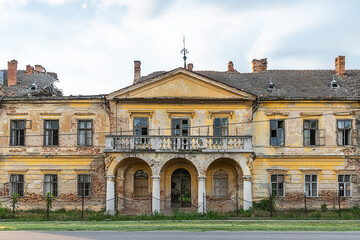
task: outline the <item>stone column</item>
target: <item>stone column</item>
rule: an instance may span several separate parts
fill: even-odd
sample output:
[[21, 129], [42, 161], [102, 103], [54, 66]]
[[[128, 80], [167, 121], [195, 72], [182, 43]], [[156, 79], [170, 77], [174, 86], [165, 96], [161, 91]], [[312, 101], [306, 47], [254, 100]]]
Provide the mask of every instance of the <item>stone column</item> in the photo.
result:
[[244, 176], [243, 179], [243, 206], [244, 210], [247, 210], [252, 207], [252, 177], [250, 176]]
[[154, 175], [156, 176], [152, 176], [152, 212], [155, 214], [160, 214], [160, 176], [158, 175]]
[[115, 215], [115, 176], [111, 175], [112, 176], [106, 176], [107, 181], [106, 196], [106, 214]]
[[197, 178], [199, 179], [198, 190], [198, 213], [206, 213], [206, 188], [205, 183], [206, 177], [205, 175], [201, 175]]

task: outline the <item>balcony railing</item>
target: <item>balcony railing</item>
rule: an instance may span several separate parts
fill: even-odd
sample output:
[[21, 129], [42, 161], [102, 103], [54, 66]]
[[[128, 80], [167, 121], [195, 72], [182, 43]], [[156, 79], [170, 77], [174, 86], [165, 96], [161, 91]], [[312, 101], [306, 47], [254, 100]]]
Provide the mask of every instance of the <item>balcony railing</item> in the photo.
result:
[[106, 151], [111, 152], [128, 152], [138, 150], [148, 150], [162, 152], [202, 151], [205, 152], [248, 152], [252, 151], [252, 136], [228, 136], [224, 137], [204, 136], [188, 136], [184, 137], [164, 136], [128, 136], [108, 135], [106, 138]]

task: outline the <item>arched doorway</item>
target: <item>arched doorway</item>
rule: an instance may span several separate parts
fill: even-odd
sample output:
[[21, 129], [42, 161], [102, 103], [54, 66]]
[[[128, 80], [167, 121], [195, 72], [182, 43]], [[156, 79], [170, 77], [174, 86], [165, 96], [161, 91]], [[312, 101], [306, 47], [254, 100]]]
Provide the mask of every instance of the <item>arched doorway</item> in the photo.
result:
[[186, 169], [180, 168], [174, 171], [171, 176], [171, 206], [174, 207], [191, 207], [191, 175]]

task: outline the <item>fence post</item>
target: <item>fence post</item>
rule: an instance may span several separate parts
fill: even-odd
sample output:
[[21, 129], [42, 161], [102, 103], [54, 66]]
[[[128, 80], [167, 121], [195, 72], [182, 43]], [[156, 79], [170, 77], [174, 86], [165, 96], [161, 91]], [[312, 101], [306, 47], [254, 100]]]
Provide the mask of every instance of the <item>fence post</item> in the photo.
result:
[[151, 216], [153, 216], [153, 205], [152, 207], [153, 203], [152, 205], [153, 201], [153, 197], [151, 192], [150, 199], [150, 204]]
[[273, 216], [273, 210], [272, 197], [272, 193], [270, 190], [270, 212], [272, 218]]
[[205, 200], [205, 195], [203, 192], [203, 206], [202, 204], [203, 210], [203, 215], [205, 215], [205, 202], [206, 198]]
[[238, 191], [236, 194], [236, 216], [238, 217], [239, 216], [239, 212], [238, 199]]
[[304, 193], [304, 199], [305, 213], [306, 218], [307, 216], [307, 211], [306, 198], [306, 193]]
[[118, 195], [116, 192], [115, 200], [116, 214], [116, 218], [118, 218]]
[[[338, 194], [338, 198], [339, 212], [339, 217], [341, 217], [341, 207], [340, 194], [340, 190]], [[341, 187], [340, 186], [340, 188], [341, 188]]]
[[50, 203], [49, 205], [49, 200], [45, 201], [47, 202], [47, 220], [49, 220], [49, 209], [50, 205], [49, 207]]
[[12, 218], [15, 218], [15, 203], [13, 200], [12, 205]]
[[81, 217], [83, 220], [84, 216], [84, 194], [85, 190], [83, 191], [82, 200], [82, 215]]

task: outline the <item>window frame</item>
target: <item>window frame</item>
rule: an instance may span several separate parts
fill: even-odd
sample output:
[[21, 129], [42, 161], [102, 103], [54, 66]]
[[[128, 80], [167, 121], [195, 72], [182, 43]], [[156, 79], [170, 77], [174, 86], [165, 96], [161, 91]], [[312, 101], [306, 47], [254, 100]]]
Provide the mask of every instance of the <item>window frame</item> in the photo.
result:
[[[88, 198], [92, 196], [92, 175], [90, 174], [78, 174], [77, 177], [77, 196], [80, 197], [84, 197], [80, 193], [81, 190], [79, 186], [81, 185], [79, 184], [83, 184], [83, 190], [82, 190], [84, 194], [85, 199], [86, 198]], [[85, 176], [89, 176], [90, 181], [88, 182], [80, 182], [80, 178]], [[89, 186], [88, 195], [85, 194], [86, 192], [86, 187], [85, 183], [86, 184], [89, 183]]]
[[[229, 122], [229, 118], [227, 117], [214, 117], [213, 120], [213, 136], [223, 137], [225, 136], [229, 136], [229, 126], [230, 126]], [[215, 121], [218, 119], [220, 119], [220, 124], [219, 126], [215, 126]], [[217, 131], [214, 129], [220, 129], [220, 135], [216, 135], [215, 132]], [[223, 120], [225, 120], [228, 122], [225, 125], [223, 124], [222, 123]], [[223, 133], [224, 132], [226, 133]]]
[[[319, 139], [319, 120], [317, 119], [304, 119], [303, 122], [303, 146], [306, 147], [311, 147], [320, 146]], [[315, 144], [312, 145], [311, 142], [311, 130], [315, 130]], [[305, 132], [305, 131], [309, 131], [309, 143], [307, 146], [305, 139], [306, 139]], [[317, 126], [316, 128], [312, 128], [311, 125], [312, 120], [317, 122]], [[309, 122], [309, 128], [305, 128], [305, 123], [308, 122]]]
[[[352, 175], [350, 174], [338, 174], [337, 177], [337, 190], [338, 196], [343, 197], [352, 197], [352, 186], [351, 181]], [[343, 176], [343, 177], [345, 181], [345, 176], [349, 176], [349, 181], [347, 182], [344, 181], [342, 182], [339, 181], [339, 176]], [[341, 196], [340, 195], [340, 184], [343, 183], [344, 183], [344, 187], [343, 194], [345, 195]], [[349, 186], [350, 190], [349, 195], [346, 195], [346, 183], [348, 183], [350, 187]]]
[[[228, 171], [222, 168], [219, 168], [214, 171], [212, 176], [213, 184], [213, 198], [218, 199], [226, 199], [228, 198], [229, 188], [229, 176]], [[226, 191], [224, 195], [216, 195], [215, 187], [216, 187], [215, 183], [215, 179], [226, 179]], [[216, 172], [219, 172], [217, 171], [221, 171], [225, 172], [226, 176], [226, 178], [215, 178]]]
[[[272, 196], [281, 197], [285, 197], [285, 174], [270, 174], [270, 193]], [[274, 196], [273, 191], [274, 191], [273, 187], [273, 183], [276, 184], [276, 193]], [[279, 182], [278, 178], [279, 176], [283, 176], [283, 182]], [[272, 176], [276, 176], [276, 181], [274, 181], [272, 180]], [[279, 189], [279, 185], [282, 183], [283, 188], [281, 189]], [[279, 191], [282, 190], [283, 194], [281, 195], [279, 195]]]
[[[136, 136], [149, 136], [149, 123], [150, 125], [149, 117], [133, 117], [133, 135]], [[146, 134], [143, 134], [143, 129], [145, 128], [142, 124], [143, 120], [142, 122], [143, 119], [147, 119]], [[136, 127], [135, 122], [136, 119], [140, 119], [140, 128], [138, 127]], [[140, 134], [135, 134], [137, 133], [136, 129], [140, 129]]]
[[[191, 119], [188, 117], [171, 117], [171, 136], [176, 137], [184, 137], [191, 136]], [[175, 135], [174, 132], [174, 131], [176, 128], [174, 126], [174, 121], [176, 120], [180, 120], [181, 122], [179, 130], [179, 135]], [[184, 130], [182, 121], [184, 120], [187, 120], [187, 135], [183, 135], [183, 130]]]
[[[60, 123], [59, 119], [45, 119], [44, 122], [44, 138], [43, 145], [46, 146], [59, 146], [59, 142], [60, 138], [59, 137]], [[47, 128], [46, 122], [51, 122], [51, 128]], [[57, 128], [53, 128], [53, 122], [57, 122]], [[49, 142], [46, 141], [48, 135], [48, 131], [52, 133], [49, 136]], [[56, 137], [57, 139], [57, 144], [54, 144], [54, 141]], [[54, 135], [54, 131], [57, 131], [56, 135], [55, 133]], [[53, 144], [50, 144], [51, 143]]]
[[[270, 137], [269, 135], [270, 146], [279, 147], [284, 147], [285, 145], [285, 120], [283, 119], [273, 119], [269, 121], [270, 125]], [[282, 129], [283, 131], [283, 139], [282, 144], [279, 144], [279, 138], [281, 138], [277, 135], [279, 135], [279, 129]], [[272, 130], [276, 130], [276, 137], [272, 137], [271, 132], [272, 134]], [[271, 140], [272, 138], [276, 138], [276, 143], [277, 144], [273, 145]], [[276, 128], [274, 129], [272, 127], [271, 121], [272, 122], [276, 122]], [[283, 127], [281, 128], [277, 127], [279, 126], [279, 121], [283, 122]]]
[[[11, 119], [10, 122], [10, 146], [25, 146], [26, 144], [26, 120], [24, 119]], [[23, 128], [17, 127], [19, 126], [19, 122], [20, 122], [23, 121]], [[16, 128], [12, 128], [13, 122], [16, 122]], [[24, 131], [23, 135], [22, 137], [21, 132], [20, 133], [20, 137], [19, 135], [19, 131]], [[13, 139], [17, 138], [16, 145], [13, 140]], [[21, 138], [23, 138], [23, 144], [21, 144]], [[16, 133], [14, 134], [14, 131]]]
[[[351, 146], [352, 144], [352, 120], [350, 119], [337, 119], [336, 124], [336, 128], [337, 132], [336, 137], [336, 141], [338, 146]], [[349, 131], [348, 135], [349, 133], [348, 139], [349, 143], [347, 144], [344, 143], [345, 139], [345, 131], [347, 130]], [[340, 133], [341, 130], [343, 133], [342, 140], [343, 138], [342, 144], [339, 144], [339, 138], [338, 134]], [[344, 128], [340, 129], [339, 128], [339, 122], [342, 121], [344, 122]], [[345, 128], [345, 124], [346, 121], [350, 121], [350, 128]]]
[[[54, 197], [57, 197], [58, 195], [58, 174], [44, 174], [44, 184], [43, 189], [44, 195], [45, 197], [47, 193], [46, 190], [46, 185], [49, 184], [50, 186], [51, 191], [50, 189], [50, 191]], [[56, 181], [54, 181], [51, 177], [50, 181], [48, 181], [46, 180], [46, 176], [56, 176]], [[53, 187], [56, 186], [55, 188]]]
[[[9, 194], [11, 198], [14, 194], [20, 194], [19, 195], [19, 197], [24, 197], [25, 193], [25, 175], [23, 174], [10, 174], [10, 189]], [[15, 183], [17, 185], [16, 188], [17, 192], [15, 193], [14, 192], [14, 187]], [[12, 181], [13, 177], [16, 177], [16, 182]], [[22, 181], [18, 181], [18, 180], [21, 175], [22, 177]], [[19, 184], [21, 184], [21, 189], [20, 187], [19, 189]], [[20, 189], [20, 193], [19, 190]]]
[[[77, 146], [84, 147], [93, 146], [93, 119], [78, 119], [77, 122]], [[85, 144], [80, 144], [80, 135], [81, 131], [84, 131], [85, 133]], [[90, 135], [91, 141], [90, 139], [90, 144], [87, 144], [87, 139], [88, 139], [87, 135], [90, 130], [91, 132], [91, 137]], [[84, 128], [80, 128], [80, 122], [84, 122], [85, 126]], [[86, 127], [88, 122], [92, 123], [91, 124], [91, 128], [88, 128]]]
[[[137, 199], [145, 199], [149, 197], [149, 185], [150, 187], [149, 180], [149, 173], [144, 169], [140, 169], [136, 171], [135, 172], [133, 178], [133, 197]], [[136, 183], [138, 182], [137, 179], [140, 180], [142, 179], [140, 178], [136, 178], [137, 173], [140, 173], [138, 172], [142, 172], [146, 173], [146, 185], [145, 187], [141, 186], [137, 186]], [[137, 195], [137, 191], [140, 188], [146, 188], [146, 194], [144, 195]], [[143, 179], [145, 179], [144, 177]]]
[[[308, 197], [319, 197], [319, 174], [304, 174], [304, 188], [305, 196]], [[317, 188], [316, 189], [316, 194], [317, 192], [316, 196], [313, 196], [312, 193], [313, 195], [312, 191], [313, 191], [312, 185], [314, 182], [312, 180], [312, 176], [317, 176], [316, 179], [316, 184]], [[310, 177], [310, 182], [308, 182], [310, 184], [311, 190], [310, 189], [311, 194], [310, 196], [306, 191], [306, 187], [307, 181], [306, 183], [306, 176], [309, 175]]]

